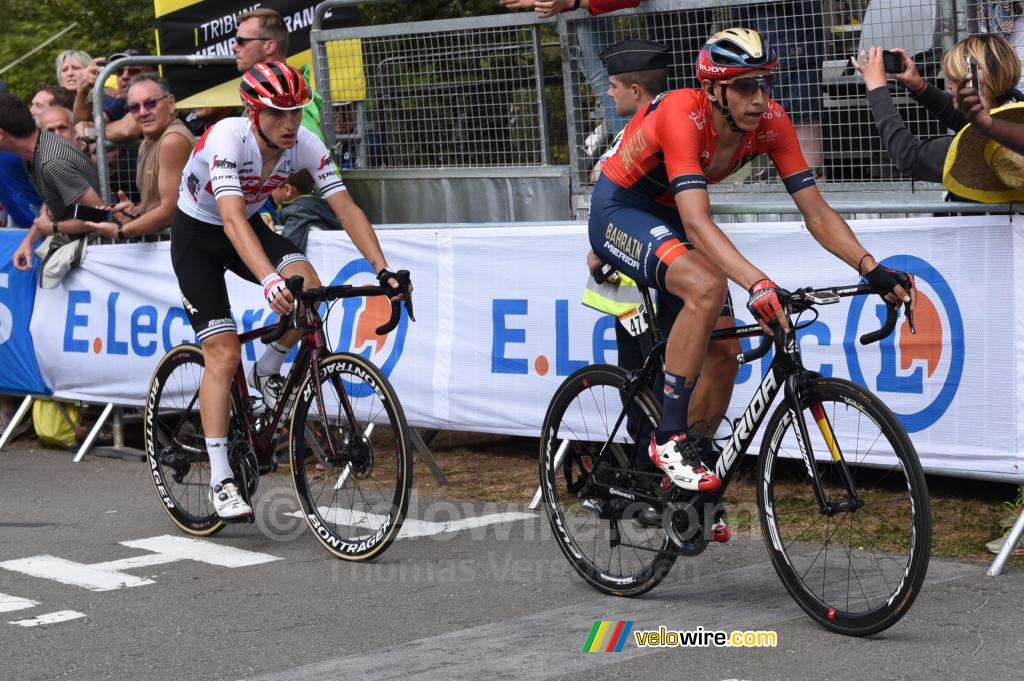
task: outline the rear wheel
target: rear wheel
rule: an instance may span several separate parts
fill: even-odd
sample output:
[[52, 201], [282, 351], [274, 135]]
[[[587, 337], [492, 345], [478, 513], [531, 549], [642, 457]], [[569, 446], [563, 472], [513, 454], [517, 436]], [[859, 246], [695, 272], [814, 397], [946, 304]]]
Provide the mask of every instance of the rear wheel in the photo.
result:
[[[827, 503], [833, 505], [833, 511], [823, 513], [811, 486], [799, 438], [799, 426], [787, 404], [777, 409], [766, 427], [759, 460], [758, 497], [764, 538], [774, 566], [787, 590], [807, 614], [828, 629], [847, 635], [870, 635], [890, 627], [907, 612], [920, 590], [927, 571], [931, 542], [931, 516], [926, 484], [913, 444], [895, 416], [878, 398], [847, 380], [819, 378], [801, 389], [801, 412]], [[844, 463], [863, 506], [854, 510], [841, 508], [850, 497], [841, 476]]]
[[[657, 491], [660, 474], [645, 478], [633, 465], [646, 455], [649, 435], [660, 420], [660, 407], [646, 388], [640, 390], [628, 407], [626, 417], [612, 436], [613, 429], [622, 411], [627, 380], [624, 370], [611, 365], [592, 365], [573, 373], [556, 391], [545, 418], [540, 443], [540, 479], [545, 508], [558, 546], [580, 576], [596, 589], [610, 595], [639, 596], [657, 585], [667, 575], [677, 555], [664, 526], [640, 522], [640, 514], [648, 510], [648, 505], [609, 494], [606, 489], [594, 485], [595, 476], [624, 490], [641, 489], [647, 493]], [[613, 444], [604, 452], [600, 451], [610, 438]]]
[[216, 513], [209, 498], [210, 482], [210, 468], [199, 411], [199, 387], [203, 372], [204, 357], [201, 349], [194, 345], [182, 345], [174, 348], [164, 356], [154, 373], [148, 392], [144, 418], [145, 448], [152, 480], [163, 507], [175, 525], [190, 535], [209, 536], [221, 530], [224, 524]]
[[348, 560], [368, 560], [382, 553], [398, 535], [408, 506], [412, 480], [412, 461], [407, 427], [403, 410], [391, 385], [375, 366], [356, 354], [338, 353], [324, 358], [319, 365], [319, 383], [309, 374], [299, 388], [293, 411], [289, 438], [293, 480], [308, 526], [323, 546], [337, 557]]

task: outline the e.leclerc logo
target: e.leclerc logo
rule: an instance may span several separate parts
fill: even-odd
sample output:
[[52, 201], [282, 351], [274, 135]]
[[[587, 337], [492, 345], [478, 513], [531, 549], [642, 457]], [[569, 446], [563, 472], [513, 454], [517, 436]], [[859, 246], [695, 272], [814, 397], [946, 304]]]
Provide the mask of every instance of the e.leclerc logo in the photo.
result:
[[[374, 330], [388, 321], [392, 310], [389, 300], [386, 296], [343, 298], [336, 303], [342, 307], [339, 323], [337, 312], [329, 318], [327, 333], [333, 350], [353, 352], [371, 361], [389, 378], [403, 351], [409, 324], [408, 316], [403, 312], [397, 327], [386, 336], [378, 336]], [[358, 279], [357, 285], [366, 284], [377, 285], [375, 274], [369, 263], [363, 257], [351, 261], [341, 268], [330, 285], [351, 284], [353, 279]], [[321, 315], [326, 313], [326, 309], [321, 309]]]
[[[870, 388], [889, 404], [908, 432], [921, 431], [937, 422], [950, 406], [960, 385], [965, 361], [965, 343], [963, 321], [953, 290], [939, 272], [929, 263], [915, 256], [901, 255], [885, 259], [882, 264], [891, 268], [913, 273], [918, 291], [914, 315], [917, 333], [911, 335], [907, 321], [901, 316], [895, 333], [879, 342], [877, 351], [873, 346], [862, 346], [857, 339], [864, 333], [878, 327], [885, 318], [885, 305], [875, 297], [861, 296], [853, 298], [847, 321], [845, 351], [851, 379]], [[900, 400], [889, 400], [886, 395], [901, 394]]]

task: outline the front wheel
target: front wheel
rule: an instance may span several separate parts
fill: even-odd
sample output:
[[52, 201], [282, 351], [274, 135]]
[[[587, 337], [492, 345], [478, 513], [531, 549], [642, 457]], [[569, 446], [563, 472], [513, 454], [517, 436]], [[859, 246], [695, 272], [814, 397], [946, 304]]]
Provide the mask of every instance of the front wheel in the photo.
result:
[[324, 358], [319, 365], [319, 381], [310, 373], [300, 386], [293, 410], [289, 437], [292, 474], [296, 491], [309, 528], [325, 548], [335, 556], [348, 560], [369, 560], [382, 553], [398, 535], [408, 507], [412, 480], [412, 460], [407, 426], [404, 413], [392, 386], [374, 365], [356, 354], [338, 353]]
[[[809, 439], [808, 443], [829, 511], [823, 512], [811, 486], [810, 469], [802, 453], [800, 426], [786, 401], [775, 411], [765, 430], [759, 457], [758, 496], [763, 534], [773, 564], [782, 582], [801, 608], [821, 625], [840, 634], [862, 636], [877, 633], [895, 624], [908, 610], [918, 594], [927, 572], [932, 535], [930, 505], [925, 480], [914, 446], [894, 414], [878, 398], [857, 385], [841, 379], [816, 378], [801, 388], [801, 414]], [[851, 511], [846, 505], [851, 498], [843, 479], [843, 464], [863, 505]]]

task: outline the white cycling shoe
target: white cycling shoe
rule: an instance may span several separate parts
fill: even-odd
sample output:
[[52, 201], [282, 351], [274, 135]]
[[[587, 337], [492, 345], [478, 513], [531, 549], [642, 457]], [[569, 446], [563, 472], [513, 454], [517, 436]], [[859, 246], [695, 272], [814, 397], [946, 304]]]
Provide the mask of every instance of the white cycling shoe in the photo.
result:
[[255, 363], [251, 370], [248, 382], [250, 386], [260, 392], [262, 396], [264, 404], [268, 412], [272, 411], [275, 407], [284, 389], [285, 382], [282, 376], [278, 374], [274, 374], [265, 376], [257, 373]]
[[252, 515], [252, 508], [245, 502], [233, 480], [228, 479], [214, 486], [210, 491], [209, 497], [218, 516], [224, 520], [234, 520]]
[[664, 444], [658, 445], [652, 432], [650, 448], [650, 459], [676, 486], [690, 491], [709, 492], [717, 491], [721, 486], [721, 481], [715, 473], [706, 468], [685, 433], [674, 435]]

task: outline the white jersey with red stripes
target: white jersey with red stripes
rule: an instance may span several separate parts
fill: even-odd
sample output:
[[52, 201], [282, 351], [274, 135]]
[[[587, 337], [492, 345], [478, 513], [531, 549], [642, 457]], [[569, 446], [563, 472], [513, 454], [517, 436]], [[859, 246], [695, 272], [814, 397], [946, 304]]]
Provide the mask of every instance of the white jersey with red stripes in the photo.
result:
[[183, 171], [177, 205], [187, 215], [201, 221], [214, 224], [223, 224], [216, 200], [229, 195], [243, 197], [247, 219], [256, 213], [273, 190], [298, 170], [305, 169], [311, 173], [323, 198], [346, 189], [323, 142], [303, 127], [298, 128], [296, 145], [283, 151], [274, 168], [265, 181], [260, 182], [263, 159], [257, 142], [257, 136], [247, 116], [220, 120], [201, 137]]

